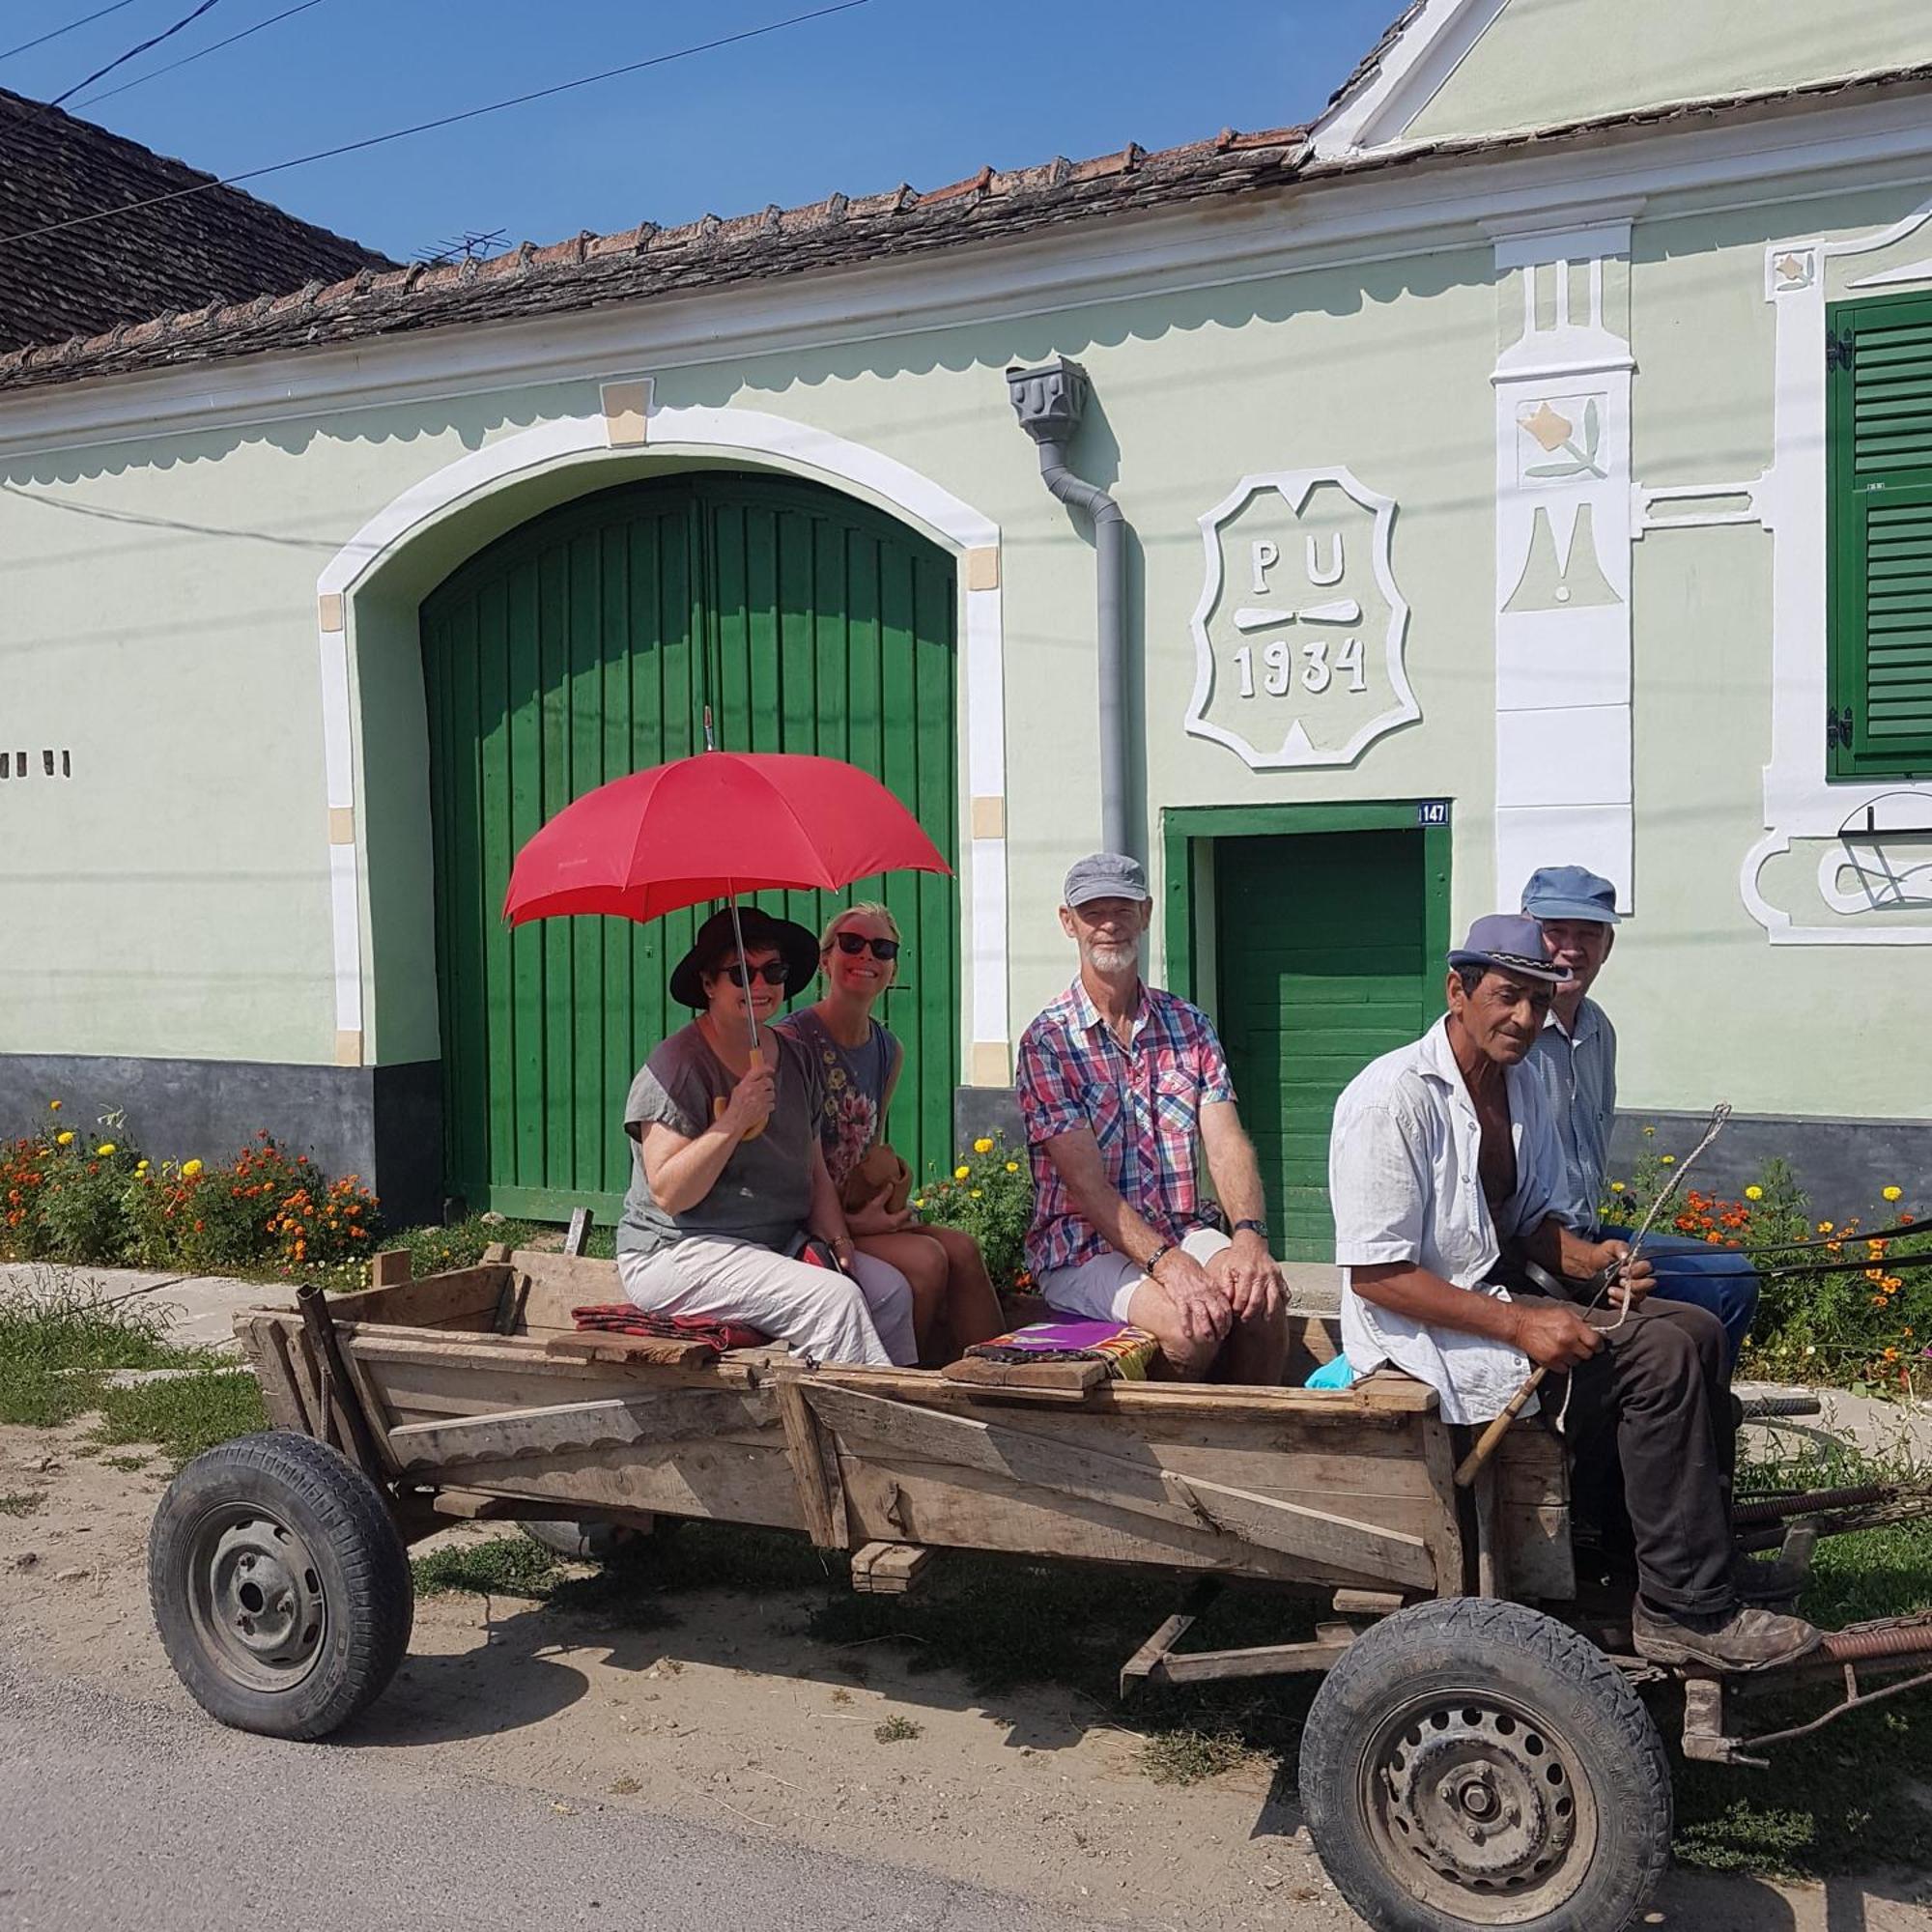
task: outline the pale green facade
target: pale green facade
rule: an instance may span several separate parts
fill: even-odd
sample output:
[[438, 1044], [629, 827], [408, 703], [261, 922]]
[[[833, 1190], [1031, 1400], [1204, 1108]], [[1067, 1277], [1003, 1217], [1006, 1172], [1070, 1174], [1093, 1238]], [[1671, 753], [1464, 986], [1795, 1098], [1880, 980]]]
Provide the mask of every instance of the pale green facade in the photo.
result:
[[[1932, 111], [1919, 94], [1818, 108], [1803, 165], [1788, 156], [1788, 125], [1383, 172], [1151, 217], [1120, 234], [1066, 231], [1091, 277], [1071, 300], [1057, 242], [988, 253], [983, 274], [910, 328], [869, 320], [842, 341], [774, 315], [764, 343], [707, 357], [677, 317], [557, 317], [541, 327], [542, 382], [485, 365], [472, 329], [362, 343], [307, 395], [305, 355], [0, 395], [0, 707], [33, 770], [7, 787], [10, 936], [0, 975], [9, 1055], [383, 1066], [440, 1054], [428, 782], [415, 612], [423, 596], [486, 541], [571, 496], [699, 463], [769, 469], [829, 481], [903, 517], [960, 559], [962, 725], [993, 766], [961, 753], [962, 907], [971, 965], [958, 1051], [963, 1084], [998, 1085], [1011, 1040], [1070, 970], [1054, 914], [1065, 864], [1099, 839], [1093, 549], [1043, 487], [1002, 372], [1062, 355], [1085, 366], [1095, 400], [1072, 461], [1116, 496], [1135, 535], [1128, 683], [1137, 838], [1156, 873], [1155, 968], [1168, 943], [1162, 813], [1180, 808], [1448, 801], [1453, 924], [1514, 902], [1522, 865], [1608, 855], [1632, 914], [1602, 993], [1619, 1018], [1628, 1106], [1932, 1122], [1924, 1055], [1932, 904], [1821, 897], [1841, 802], [1926, 785], [1828, 786], [1807, 668], [1824, 650], [1804, 599], [1823, 592], [1808, 314], [1882, 269], [1932, 290]], [[1269, 764], [1190, 726], [1211, 516], [1248, 479], [1309, 471], [1364, 574], [1374, 513], [1343, 499], [1335, 470], [1388, 505], [1386, 572], [1408, 615], [1398, 660], [1414, 713], [1340, 756], [1333, 723], [1382, 704], [1387, 609], [1368, 612], [1362, 707], [1322, 713], [1291, 686], [1315, 759]], [[1833, 25], [1810, 38], [1736, 34], [1737, 8], [1514, 1], [1406, 126], [1409, 137], [1476, 132], [1650, 102], [1674, 77], [1705, 95], [1932, 56], [1932, 25], [1909, 6], [1751, 9]], [[1235, 734], [1284, 710], [1238, 697], [1227, 614], [1266, 575], [1242, 535], [1209, 613], [1214, 689], [1199, 720]], [[1497, 668], [1567, 650], [1552, 594], [1590, 604], [1594, 693], [1507, 697]], [[1530, 441], [1552, 419], [1591, 460], [1543, 501]], [[1543, 545], [1545, 512], [1567, 591], [1505, 555], [1512, 515]], [[649, 381], [651, 418], [640, 447], [614, 431], [607, 384]], [[756, 284], [697, 299], [719, 326], [785, 295]], [[1560, 548], [1580, 501], [1591, 506], [1600, 572]], [[329, 714], [331, 650], [346, 668], [348, 737]], [[72, 752], [71, 782], [42, 777], [42, 748]], [[1570, 750], [1599, 786], [1568, 805]], [[997, 621], [971, 601], [997, 581]], [[1901, 129], [1879, 158], [1863, 135]]]

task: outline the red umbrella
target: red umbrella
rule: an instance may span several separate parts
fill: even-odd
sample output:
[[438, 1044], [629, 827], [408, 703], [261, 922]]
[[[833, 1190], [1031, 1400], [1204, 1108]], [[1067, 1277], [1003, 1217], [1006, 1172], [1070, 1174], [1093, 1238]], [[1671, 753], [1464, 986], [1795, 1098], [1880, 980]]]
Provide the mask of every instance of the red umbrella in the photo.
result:
[[[876, 778], [840, 761], [816, 755], [707, 752], [611, 781], [574, 801], [531, 837], [516, 857], [503, 912], [511, 925], [545, 917], [607, 913], [644, 922], [708, 899], [728, 898], [736, 926], [738, 894], [767, 889], [836, 889], [871, 874], [902, 869], [949, 873], [951, 869], [912, 814]], [[749, 1019], [753, 1000], [740, 932], [738, 948]], [[753, 1064], [759, 1060], [755, 1019], [751, 1020]]]
[[875, 873], [904, 869], [948, 873], [951, 869], [916, 819], [877, 779], [841, 761], [815, 755], [707, 752], [608, 782], [571, 803], [526, 842], [515, 862], [502, 911], [512, 925], [541, 917], [608, 913], [644, 923], [689, 905], [767, 889], [836, 889]]

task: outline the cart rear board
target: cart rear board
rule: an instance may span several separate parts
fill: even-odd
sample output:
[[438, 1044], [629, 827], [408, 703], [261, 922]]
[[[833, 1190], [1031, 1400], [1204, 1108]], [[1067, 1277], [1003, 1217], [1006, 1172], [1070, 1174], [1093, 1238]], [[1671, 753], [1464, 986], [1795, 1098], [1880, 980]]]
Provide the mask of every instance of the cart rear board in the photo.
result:
[[[1223, 1652], [1181, 1649], [1192, 1614], [1177, 1613], [1123, 1665], [1122, 1685], [1323, 1672], [1300, 1750], [1301, 1795], [1316, 1847], [1347, 1899], [1374, 1925], [1398, 1929], [1501, 1923], [1601, 1932], [1640, 1913], [1668, 1859], [1671, 1812], [1667, 1759], [1634, 1684], [1666, 1676], [1628, 1655], [1628, 1636], [1579, 1605], [1561, 1445], [1540, 1426], [1511, 1430], [1470, 1495], [1453, 1483], [1460, 1444], [1429, 1389], [1399, 1376], [1370, 1376], [1346, 1391], [1099, 1380], [1079, 1372], [972, 1379], [940, 1373], [810, 1364], [781, 1350], [731, 1350], [575, 1329], [571, 1309], [616, 1298], [614, 1264], [573, 1255], [493, 1250], [478, 1266], [237, 1319], [276, 1433], [223, 1445], [187, 1466], [162, 1502], [150, 1549], [154, 1605], [171, 1660], [197, 1700], [222, 1720], [287, 1737], [327, 1736], [378, 1695], [407, 1649], [411, 1601], [406, 1545], [455, 1520], [569, 1519], [647, 1528], [660, 1515], [781, 1527], [850, 1555], [855, 1588], [903, 1592], [948, 1548], [1160, 1569], [1202, 1583], [1234, 1577], [1321, 1599], [1316, 1640]], [[1818, 1663], [1847, 1673], [1843, 1708], [1932, 1680], [1932, 1671], [1872, 1692], [1855, 1672], [1922, 1666], [1932, 1629], [1913, 1624], [1833, 1640]], [[1686, 1684], [1686, 1749], [1739, 1760], [1746, 1743], [1726, 1733], [1723, 1683], [1702, 1676]], [[1327, 1324], [1298, 1317], [1298, 1367], [1333, 1354]]]

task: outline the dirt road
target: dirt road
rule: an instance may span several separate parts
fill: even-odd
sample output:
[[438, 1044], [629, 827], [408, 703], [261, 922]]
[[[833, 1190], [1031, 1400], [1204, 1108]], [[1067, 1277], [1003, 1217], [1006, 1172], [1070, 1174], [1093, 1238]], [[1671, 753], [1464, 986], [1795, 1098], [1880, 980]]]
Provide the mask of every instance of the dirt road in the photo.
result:
[[[492, 1834], [527, 1821], [598, 1822], [586, 1842], [633, 1846], [642, 1870], [683, 1862], [683, 1850], [762, 1887], [779, 1869], [818, 1875], [785, 1879], [782, 1910], [763, 1923], [992, 1925], [986, 1893], [1006, 1894], [998, 1923], [1088, 1921], [1206, 1932], [1330, 1932], [1358, 1922], [1341, 1905], [1302, 1836], [1292, 1800], [1259, 1760], [1185, 1788], [1152, 1783], [1140, 1764], [1141, 1740], [1119, 1711], [1040, 1687], [985, 1700], [944, 1669], [914, 1669], [904, 1645], [815, 1641], [805, 1632], [810, 1595], [796, 1590], [680, 1592], [671, 1628], [631, 1628], [530, 1605], [525, 1599], [450, 1596], [419, 1605], [411, 1657], [389, 1693], [329, 1747], [245, 1746], [326, 1777], [334, 1804], [440, 1817], [456, 1788], [492, 1787]], [[164, 1474], [110, 1466], [84, 1451], [84, 1426], [47, 1433], [0, 1427], [0, 1492], [43, 1498], [27, 1514], [0, 1515], [0, 1629], [6, 1653], [39, 1689], [27, 1703], [23, 1748], [44, 1728], [31, 1713], [77, 1687], [171, 1727], [205, 1724], [175, 1682], [155, 1638], [145, 1598], [145, 1530]], [[1922, 1883], [1781, 1889], [1751, 1882], [1679, 1877], [1658, 1922], [1725, 1932], [1927, 1932]], [[848, 1873], [916, 1872], [905, 1898], [912, 1919], [838, 1916], [834, 1867]], [[492, 1898], [491, 1864], [457, 1861], [444, 1879], [427, 1882], [445, 1839], [406, 1844], [393, 1829], [372, 1848], [427, 1883], [470, 1887], [470, 1902]], [[18, 1847], [29, 1820], [18, 1781], [0, 1784], [0, 1846]], [[718, 1924], [715, 1897], [698, 1890], [690, 1919], [674, 1907], [654, 1924]], [[254, 1786], [245, 1777], [208, 1814], [225, 1823]], [[89, 1835], [113, 1835], [114, 1816], [79, 1820]], [[556, 1923], [611, 1923], [597, 1909]], [[275, 1776], [258, 1777], [262, 1804], [274, 1796]]]

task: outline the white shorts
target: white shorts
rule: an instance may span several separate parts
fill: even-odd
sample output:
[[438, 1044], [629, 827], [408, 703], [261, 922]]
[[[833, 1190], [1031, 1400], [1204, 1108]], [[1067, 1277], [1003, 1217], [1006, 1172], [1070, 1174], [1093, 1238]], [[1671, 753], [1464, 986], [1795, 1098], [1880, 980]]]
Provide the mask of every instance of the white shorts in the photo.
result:
[[[1127, 1321], [1132, 1295], [1149, 1277], [1142, 1265], [1115, 1250], [1085, 1263], [1045, 1272], [1038, 1283], [1041, 1295], [1054, 1311], [1090, 1320]], [[1179, 1245], [1202, 1264], [1231, 1245], [1231, 1237], [1220, 1230], [1202, 1228], [1189, 1233]]]

